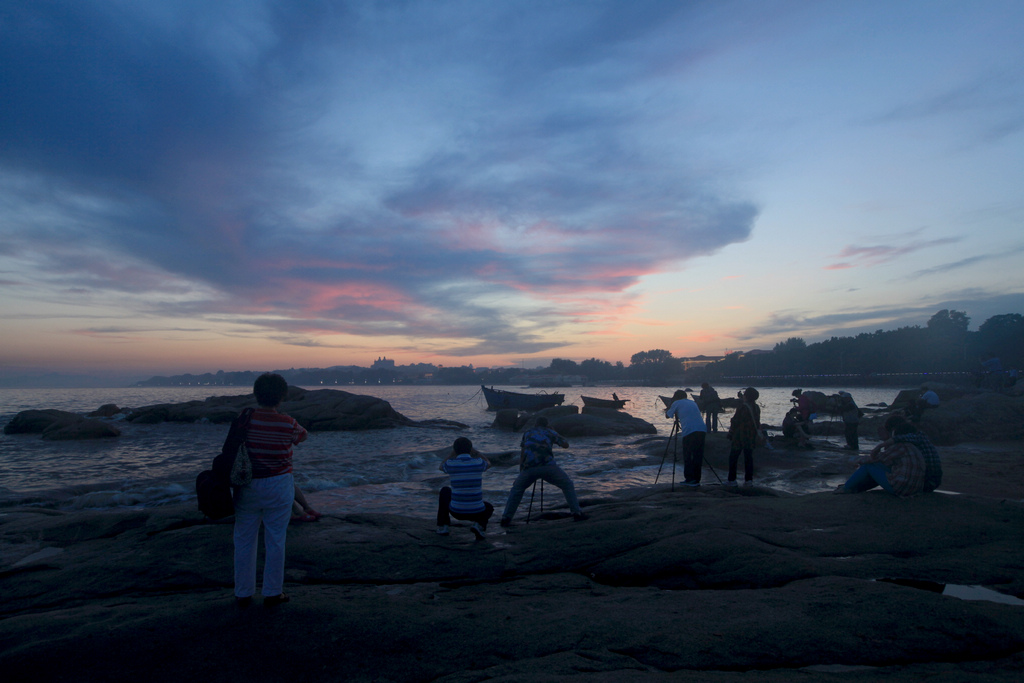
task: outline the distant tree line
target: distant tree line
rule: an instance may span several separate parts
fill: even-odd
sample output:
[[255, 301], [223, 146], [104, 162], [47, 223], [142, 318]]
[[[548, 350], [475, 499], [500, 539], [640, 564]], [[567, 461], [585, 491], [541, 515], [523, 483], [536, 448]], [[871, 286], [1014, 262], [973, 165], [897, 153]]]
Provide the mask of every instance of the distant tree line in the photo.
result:
[[[373, 385], [384, 384], [505, 385], [521, 383], [525, 375], [581, 376], [588, 382], [638, 382], [654, 385], [664, 385], [718, 381], [732, 377], [761, 377], [803, 375], [840, 375], [869, 377], [893, 373], [943, 373], [979, 371], [982, 360], [992, 354], [1001, 360], [1004, 368], [1024, 368], [1024, 316], [1015, 313], [994, 316], [985, 321], [975, 333], [968, 330], [970, 319], [963, 311], [942, 309], [930, 318], [925, 327], [913, 326], [846, 337], [835, 337], [809, 345], [799, 336], [777, 343], [771, 351], [729, 354], [723, 360], [687, 369], [684, 360], [661, 348], [634, 353], [628, 366], [593, 358], [579, 362], [559, 358], [553, 359], [548, 367], [476, 369], [471, 365], [454, 367], [417, 364], [392, 368], [362, 368], [355, 366], [337, 366], [332, 368], [275, 370], [290, 383], [298, 386]], [[152, 377], [137, 386], [209, 385], [250, 387], [261, 371], [220, 372], [197, 375], [186, 374], [169, 377]]]

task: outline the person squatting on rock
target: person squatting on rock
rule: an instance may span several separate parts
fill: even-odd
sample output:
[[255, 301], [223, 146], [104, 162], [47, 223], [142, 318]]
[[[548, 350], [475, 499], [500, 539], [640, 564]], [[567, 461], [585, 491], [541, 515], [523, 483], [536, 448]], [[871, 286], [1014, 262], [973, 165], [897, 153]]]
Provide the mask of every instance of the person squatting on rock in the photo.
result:
[[500, 522], [503, 527], [509, 526], [526, 489], [538, 479], [549, 482], [561, 489], [575, 521], [581, 521], [587, 519], [580, 507], [572, 480], [568, 476], [555, 462], [552, 450], [553, 443], [567, 449], [570, 443], [549, 427], [546, 417], [538, 417], [533, 428], [524, 433], [521, 441], [520, 472], [512, 486]]
[[937, 408], [940, 404], [940, 399], [936, 392], [924, 384], [921, 388], [921, 393], [912, 405], [906, 409], [907, 417], [913, 422], [919, 422], [923, 414], [927, 410]]
[[758, 438], [760, 431], [760, 409], [756, 402], [760, 394], [754, 387], [749, 387], [742, 392], [742, 403], [737, 408], [732, 418], [728, 434], [731, 444], [731, 448], [729, 456], [729, 465], [728, 486], [736, 486], [737, 469], [739, 454], [743, 452], [745, 476], [744, 486], [752, 486], [754, 470], [753, 459], [753, 450], [757, 445]]
[[874, 448], [870, 454], [864, 457], [864, 461], [845, 483], [837, 488], [836, 493], [860, 493], [879, 486], [888, 492], [901, 497], [908, 497], [923, 492], [933, 491], [941, 482], [942, 472], [938, 454], [926, 436], [922, 434], [903, 416], [893, 415], [888, 418], [880, 431], [885, 440]]
[[699, 394], [700, 406], [705, 415], [705, 422], [706, 432], [711, 432], [713, 433], [718, 431], [718, 413], [721, 412], [721, 400], [716, 390], [707, 382], [703, 382], [701, 390]]
[[859, 423], [862, 412], [855, 402], [851, 394], [845, 391], [839, 391], [839, 409], [844, 425], [844, 429], [846, 444], [846, 449], [853, 450], [859, 450]]
[[668, 418], [677, 420], [679, 425], [678, 438], [682, 440], [684, 471], [684, 480], [683, 485], [697, 488], [700, 484], [707, 428], [697, 404], [688, 398], [686, 392], [678, 389], [673, 396], [673, 402], [664, 415]]
[[253, 412], [245, 441], [252, 464], [252, 482], [235, 490], [234, 555], [235, 596], [240, 606], [248, 606], [255, 592], [259, 527], [263, 524], [265, 553], [262, 593], [266, 607], [288, 601], [283, 591], [286, 536], [295, 494], [292, 466], [292, 448], [307, 438], [308, 432], [288, 415], [278, 412], [277, 408], [287, 395], [288, 387], [284, 378], [277, 374], [266, 373], [256, 379], [253, 390], [259, 407]]
[[440, 488], [437, 518], [437, 533], [441, 535], [449, 535], [450, 516], [460, 520], [467, 520], [471, 522], [470, 528], [478, 540], [482, 540], [489, 520], [493, 514], [494, 509], [492, 504], [483, 500], [482, 485], [482, 475], [490, 466], [489, 460], [474, 449], [471, 441], [465, 437], [458, 437], [453, 444], [451, 455], [438, 468], [449, 475], [451, 485]]

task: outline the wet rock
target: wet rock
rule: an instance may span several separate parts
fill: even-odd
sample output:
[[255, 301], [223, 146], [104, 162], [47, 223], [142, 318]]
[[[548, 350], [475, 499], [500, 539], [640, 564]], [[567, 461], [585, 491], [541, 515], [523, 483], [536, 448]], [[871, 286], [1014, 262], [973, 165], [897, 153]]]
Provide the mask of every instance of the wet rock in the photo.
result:
[[85, 418], [77, 414], [59, 410], [47, 409], [23, 411], [17, 414], [4, 428], [4, 434], [39, 433], [45, 440], [82, 440], [115, 437], [120, 435], [120, 429], [101, 421]]
[[[311, 431], [338, 431], [384, 429], [402, 426], [421, 426], [433, 428], [463, 428], [460, 423], [437, 419], [421, 423], [410, 419], [394, 410], [388, 402], [382, 399], [333, 389], [306, 390], [298, 387], [289, 387], [289, 394], [279, 409], [296, 419], [302, 426]], [[255, 398], [250, 394], [238, 396], [215, 396], [204, 400], [173, 404], [161, 404], [137, 409], [128, 417], [129, 421], [147, 424], [162, 422], [196, 422], [229, 423], [246, 407], [256, 407]]]
[[115, 404], [104, 404], [95, 411], [88, 414], [88, 417], [107, 418], [111, 418], [124, 412]]
[[[504, 531], [492, 523], [485, 541], [475, 541], [466, 523], [455, 521], [448, 538], [434, 534], [434, 520], [391, 515], [335, 514], [289, 529], [286, 577], [287, 606], [236, 608], [232, 594], [231, 523], [205, 523], [189, 504], [142, 510], [60, 512], [40, 509], [8, 509], [0, 518], [0, 592], [0, 668], [9, 680], [153, 681], [207, 680], [213, 670], [227, 680], [527, 681], [716, 681], [743, 683], [849, 680], [1018, 680], [1024, 661], [1024, 607], [958, 599], [878, 579], [983, 585], [1024, 597], [1020, 536], [1024, 516], [1019, 483], [1012, 499], [931, 494], [901, 500], [883, 493], [753, 496], [714, 487], [670, 493], [667, 484], [598, 504], [582, 496], [590, 520], [575, 524], [562, 507]], [[991, 490], [977, 475], [983, 454], [969, 454], [973, 464], [949, 470], [951, 481]], [[836, 665], [864, 668], [835, 673]]]
[[581, 413], [560, 416], [550, 420], [550, 427], [567, 438], [580, 437], [644, 434], [656, 434], [657, 430], [655, 426], [648, 422], [623, 411], [607, 408], [584, 407]]

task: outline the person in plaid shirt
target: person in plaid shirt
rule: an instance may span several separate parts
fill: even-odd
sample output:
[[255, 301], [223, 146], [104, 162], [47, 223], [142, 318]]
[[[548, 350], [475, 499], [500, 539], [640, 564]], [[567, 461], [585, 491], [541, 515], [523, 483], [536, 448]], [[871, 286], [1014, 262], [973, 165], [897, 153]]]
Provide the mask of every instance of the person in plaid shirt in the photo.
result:
[[860, 493], [881, 486], [885, 491], [901, 497], [913, 496], [925, 490], [927, 466], [924, 454], [913, 442], [898, 439], [911, 425], [901, 416], [892, 416], [885, 423], [882, 429], [886, 440], [875, 447], [869, 455], [865, 457], [864, 462], [845, 483], [837, 488], [836, 493]]

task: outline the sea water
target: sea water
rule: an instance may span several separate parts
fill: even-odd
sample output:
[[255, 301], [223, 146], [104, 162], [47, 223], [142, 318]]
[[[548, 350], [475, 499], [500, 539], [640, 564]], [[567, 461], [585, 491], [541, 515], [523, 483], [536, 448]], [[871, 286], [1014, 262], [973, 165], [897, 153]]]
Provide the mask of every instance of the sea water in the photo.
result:
[[[433, 517], [437, 490], [447, 479], [438, 469], [443, 452], [457, 436], [468, 436], [484, 454], [518, 451], [520, 435], [492, 428], [494, 412], [488, 412], [479, 386], [358, 385], [305, 388], [334, 388], [387, 400], [396, 411], [414, 420], [446, 419], [467, 425], [458, 431], [406, 427], [356, 432], [315, 432], [294, 450], [295, 480], [320, 512], [378, 512]], [[133, 424], [122, 419], [113, 421], [122, 432], [120, 437], [85, 441], [43, 441], [38, 434], [0, 435], [0, 506], [35, 505], [66, 509], [155, 506], [194, 500], [195, 474], [209, 466], [224, 440], [229, 426], [204, 423]], [[556, 461], [572, 476], [581, 499], [594, 498], [653, 485], [664, 451], [663, 437], [672, 429], [659, 396], [673, 393], [669, 388], [625, 387], [564, 388], [565, 405], [583, 406], [580, 394], [610, 399], [612, 392], [628, 402], [625, 411], [658, 427], [658, 436], [572, 438], [568, 450], [556, 449]], [[85, 414], [109, 403], [131, 408], [250, 393], [247, 387], [193, 386], [189, 387], [103, 389], [0, 389], [0, 425], [5, 425], [19, 410], [56, 409]], [[761, 388], [762, 421], [778, 425], [790, 406], [791, 388]], [[517, 473], [515, 466], [493, 467], [484, 477], [485, 497], [500, 508]], [[860, 406], [893, 401], [898, 388], [857, 388], [851, 391]], [[545, 490], [545, 508], [565, 503], [559, 491], [550, 485]], [[829, 489], [832, 482], [805, 482], [797, 492]], [[735, 396], [741, 387], [716, 386], [721, 397]], [[842, 424], [837, 422], [831, 442], [842, 444]], [[526, 393], [541, 393], [534, 389], [500, 387]], [[772, 479], [758, 477], [759, 485], [773, 486]], [[731, 411], [726, 411], [721, 429], [726, 430]], [[842, 387], [816, 389], [829, 395]], [[836, 457], [835, 452], [822, 452], [821, 457]]]

